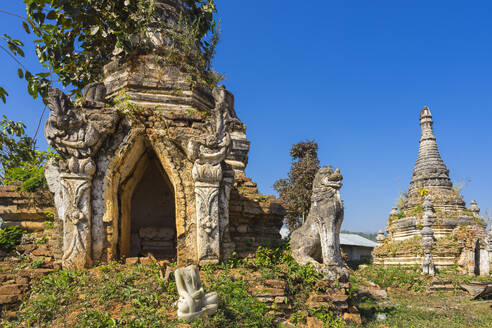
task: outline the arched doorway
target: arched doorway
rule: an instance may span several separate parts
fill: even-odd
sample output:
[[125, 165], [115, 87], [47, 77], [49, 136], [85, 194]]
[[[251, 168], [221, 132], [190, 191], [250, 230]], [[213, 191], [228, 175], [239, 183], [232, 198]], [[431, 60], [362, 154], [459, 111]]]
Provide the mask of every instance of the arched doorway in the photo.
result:
[[177, 252], [176, 238], [175, 198], [173, 185], [153, 150], [148, 148], [138, 161], [132, 174], [120, 187], [120, 245], [119, 249], [121, 257], [133, 257], [146, 256], [150, 253], [157, 259], [175, 260]]
[[475, 244], [475, 253], [474, 255], [475, 259], [474, 274], [477, 276], [479, 276], [481, 272], [480, 273], [481, 263], [481, 249], [479, 240], [477, 240]]

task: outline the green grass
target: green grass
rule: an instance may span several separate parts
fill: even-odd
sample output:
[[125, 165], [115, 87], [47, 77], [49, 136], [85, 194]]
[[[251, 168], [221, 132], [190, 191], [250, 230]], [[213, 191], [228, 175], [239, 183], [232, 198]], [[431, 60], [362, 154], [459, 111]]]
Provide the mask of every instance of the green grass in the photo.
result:
[[[182, 327], [205, 328], [268, 328], [279, 327], [277, 323], [288, 319], [300, 327], [305, 324], [308, 316], [319, 318], [326, 327], [338, 328], [354, 326], [344, 323], [329, 307], [308, 308], [305, 303], [309, 295], [317, 290], [321, 276], [310, 266], [300, 266], [292, 258], [287, 244], [274, 247], [260, 247], [253, 259], [242, 259], [233, 257], [225, 263], [201, 267], [202, 281], [207, 292], [214, 291], [220, 295], [219, 310], [213, 317], [197, 320], [188, 325], [177, 320], [175, 303], [178, 297], [173, 274], [167, 282], [160, 278], [160, 268], [156, 265], [125, 265], [117, 262], [101, 265], [93, 269], [80, 271], [60, 270], [41, 279], [33, 286], [30, 298], [23, 303], [18, 313], [18, 320], [13, 322], [0, 322], [0, 326], [7, 328], [20, 327], [129, 328], [159, 328]], [[457, 288], [451, 292], [435, 292], [430, 294], [426, 292], [433, 278], [421, 275], [419, 267], [396, 267], [384, 268], [371, 265], [352, 272], [350, 294], [354, 296], [353, 301], [360, 311], [365, 327], [467, 327], [492, 327], [492, 310], [489, 303], [479, 303], [469, 300], [469, 295]], [[285, 281], [288, 309], [271, 308], [257, 300], [253, 294], [254, 287], [263, 286], [267, 278]], [[357, 299], [358, 289], [376, 284], [389, 290], [389, 299], [377, 302], [367, 298]], [[475, 278], [459, 275], [457, 266], [439, 272], [438, 279], [449, 281], [457, 287], [463, 282], [490, 278]], [[386, 314], [387, 320], [379, 322], [374, 318], [377, 313]]]
[[[441, 327], [446, 328], [487, 328], [492, 326], [492, 310], [489, 303], [479, 303], [470, 301], [467, 295], [460, 291], [444, 292], [430, 294], [420, 293], [411, 293], [399, 290], [399, 291], [390, 292], [389, 302], [383, 302], [365, 301], [359, 305], [363, 321], [363, 326], [369, 328], [373, 327], [424, 328], [430, 327], [435, 328]], [[383, 321], [377, 321], [374, 316], [377, 313], [386, 314], [387, 319]], [[348, 327], [354, 327], [354, 325], [348, 325]]]

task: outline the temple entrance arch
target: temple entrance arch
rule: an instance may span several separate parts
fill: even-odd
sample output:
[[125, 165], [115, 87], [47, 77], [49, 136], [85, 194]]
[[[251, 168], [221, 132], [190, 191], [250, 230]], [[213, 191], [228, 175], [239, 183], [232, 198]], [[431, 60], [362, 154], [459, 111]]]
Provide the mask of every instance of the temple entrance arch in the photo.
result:
[[475, 251], [474, 255], [475, 261], [474, 274], [478, 276], [480, 275], [481, 259], [481, 251], [480, 242], [478, 239], [475, 244]]
[[155, 153], [151, 148], [147, 148], [143, 156], [139, 159], [131, 176], [123, 182], [120, 188], [120, 257], [132, 257], [145, 256], [149, 253], [159, 259], [176, 260], [176, 227], [174, 189], [167, 174], [159, 162]]

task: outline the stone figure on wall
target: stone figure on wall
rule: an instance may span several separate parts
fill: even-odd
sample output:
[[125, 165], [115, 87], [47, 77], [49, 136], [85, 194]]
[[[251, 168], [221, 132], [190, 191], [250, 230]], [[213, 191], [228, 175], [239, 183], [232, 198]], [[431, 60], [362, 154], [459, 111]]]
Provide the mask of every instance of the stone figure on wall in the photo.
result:
[[94, 83], [89, 85], [84, 89], [82, 107], [76, 107], [68, 96], [58, 89], [50, 89], [47, 98], [50, 115], [45, 126], [45, 134], [49, 144], [55, 148], [61, 156], [59, 163], [49, 162], [47, 172], [57, 171], [58, 179], [49, 182], [50, 189], [55, 193], [55, 203], [63, 223], [63, 266], [69, 268], [81, 268], [91, 265], [90, 251], [91, 237], [91, 217], [90, 191], [92, 184], [92, 178], [96, 171], [96, 165], [92, 158], [101, 146], [107, 135], [114, 133], [117, 118], [117, 114], [113, 111], [105, 108], [105, 86], [101, 83]]
[[214, 113], [215, 119], [208, 124], [201, 139], [190, 140], [188, 147], [188, 155], [194, 162], [192, 173], [195, 184], [196, 207], [197, 217], [197, 239], [198, 259], [199, 263], [216, 263], [221, 259], [220, 248], [220, 243], [224, 238], [224, 233], [228, 228], [228, 202], [231, 184], [224, 180], [224, 161], [230, 151], [231, 141], [229, 130], [231, 119], [230, 103], [227, 91], [222, 86], [215, 89], [213, 94], [216, 102]]
[[338, 168], [334, 171], [332, 167], [322, 167], [317, 173], [314, 180], [310, 211], [306, 220], [302, 226], [291, 234], [291, 242], [292, 254], [295, 260], [301, 265], [310, 264], [314, 265], [319, 271], [324, 273], [326, 279], [331, 280], [340, 279], [344, 280], [348, 278], [348, 269], [346, 269], [341, 256], [339, 235], [344, 214], [343, 203], [340, 196], [340, 189], [342, 186], [343, 177]]
[[218, 294], [213, 292], [205, 294], [204, 290], [202, 286], [197, 266], [192, 265], [185, 268], [179, 268], [174, 273], [179, 296], [178, 305], [178, 318], [184, 320], [191, 321], [199, 317], [214, 314], [218, 308]]
[[51, 89], [48, 93], [47, 102], [50, 109], [50, 115], [45, 126], [45, 135], [50, 145], [57, 149], [63, 158], [85, 158], [92, 157], [99, 149], [106, 136], [114, 132], [116, 117], [115, 111], [109, 111], [104, 108], [105, 104], [104, 101], [105, 91], [103, 83], [94, 83], [87, 86], [84, 90], [84, 98], [83, 103], [84, 107], [75, 107], [70, 98], [58, 89]]

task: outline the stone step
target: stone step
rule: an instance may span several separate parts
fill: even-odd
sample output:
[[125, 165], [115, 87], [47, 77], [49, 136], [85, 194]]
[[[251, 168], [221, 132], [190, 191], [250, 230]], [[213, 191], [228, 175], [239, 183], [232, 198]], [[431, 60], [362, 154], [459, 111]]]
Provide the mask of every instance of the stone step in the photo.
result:
[[266, 280], [264, 284], [267, 287], [282, 289], [285, 289], [287, 285], [287, 284], [285, 281], [277, 280]]
[[0, 305], [17, 303], [18, 302], [22, 299], [21, 298], [19, 295], [0, 295]]
[[347, 299], [348, 301], [348, 295], [343, 294], [339, 293], [340, 294], [314, 294], [310, 295], [306, 304], [309, 308], [324, 306], [334, 308], [340, 311], [344, 311], [348, 309]]
[[37, 247], [37, 245], [33, 244], [23, 244], [25, 245], [20, 245], [16, 246], [16, 250], [23, 253], [29, 253], [36, 249]]
[[16, 274], [6, 273], [0, 273], [0, 283], [7, 282], [5, 281], [15, 280], [17, 276]]
[[37, 269], [26, 269], [20, 270], [17, 274], [17, 275], [22, 277], [37, 278], [42, 278], [42, 277], [51, 273], [55, 271], [54, 269], [48, 268], [39, 268]]
[[314, 294], [309, 297], [308, 301], [319, 302], [346, 302], [348, 299], [348, 295], [342, 294], [324, 294], [318, 295], [320, 294]]
[[29, 286], [25, 284], [5, 284], [0, 286], [0, 295], [20, 295], [24, 293], [28, 288]]

